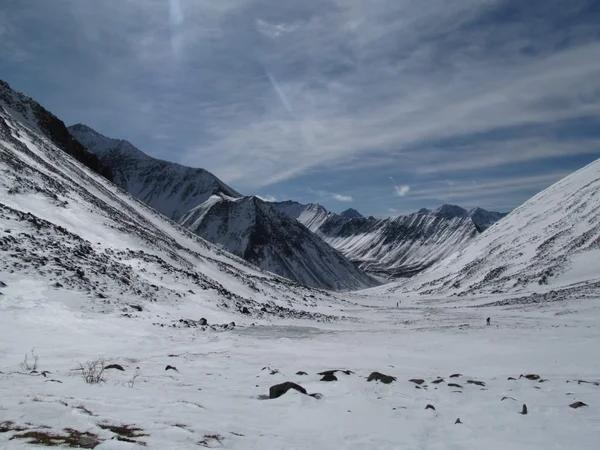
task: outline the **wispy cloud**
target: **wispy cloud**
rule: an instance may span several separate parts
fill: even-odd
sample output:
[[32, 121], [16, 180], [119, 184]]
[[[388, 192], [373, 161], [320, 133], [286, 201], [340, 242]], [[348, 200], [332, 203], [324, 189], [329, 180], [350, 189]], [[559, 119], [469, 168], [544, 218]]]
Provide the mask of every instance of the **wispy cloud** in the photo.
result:
[[329, 192], [325, 190], [315, 190], [309, 189], [308, 192], [312, 194], [316, 195], [320, 198], [324, 199], [329, 198], [341, 202], [351, 202], [354, 200], [352, 196], [333, 192]]
[[400, 197], [404, 197], [405, 196], [410, 192], [411, 188], [409, 185], [401, 185], [399, 186], [398, 185], [394, 186], [395, 190], [394, 191], [396, 196]]
[[269, 195], [267, 195], [261, 196], [257, 195], [255, 196], [267, 202], [275, 202], [277, 201], [277, 197]]
[[[410, 200], [418, 193], [418, 184], [406, 175], [452, 179], [452, 174], [474, 172], [581, 155], [599, 155], [600, 99], [600, 41], [596, 30], [600, 14], [589, 0], [573, 0], [549, 9], [544, 0], [395, 0], [307, 0], [299, 3], [272, 0], [230, 0], [214, 2], [140, 0], [96, 2], [31, 0], [11, 3], [0, 13], [0, 56], [5, 74], [53, 109], [66, 121], [85, 122], [110, 135], [128, 139], [153, 155], [210, 170], [240, 190], [251, 191], [312, 174], [343, 171], [379, 171], [379, 180], [384, 179], [392, 166], [410, 189]], [[344, 185], [329, 190], [347, 193]]]
[[353, 200], [353, 198], [354, 197], [345, 195], [335, 193], [331, 195], [333, 199], [342, 202], [352, 202]]

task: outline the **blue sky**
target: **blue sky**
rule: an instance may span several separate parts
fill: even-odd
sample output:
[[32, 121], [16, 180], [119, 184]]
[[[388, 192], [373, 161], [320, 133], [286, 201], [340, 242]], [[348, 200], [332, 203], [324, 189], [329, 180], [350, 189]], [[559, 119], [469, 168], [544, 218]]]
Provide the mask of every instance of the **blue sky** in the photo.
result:
[[600, 0], [310, 0], [283, 2], [279, 0], [4, 0], [0, 6], [0, 78], [39, 101], [69, 124], [81, 122], [110, 137], [126, 138], [151, 156], [208, 169], [239, 191], [271, 198], [318, 202], [336, 212], [351, 207], [376, 216], [400, 214], [448, 203], [505, 211], [513, 208], [563, 176], [600, 157]]

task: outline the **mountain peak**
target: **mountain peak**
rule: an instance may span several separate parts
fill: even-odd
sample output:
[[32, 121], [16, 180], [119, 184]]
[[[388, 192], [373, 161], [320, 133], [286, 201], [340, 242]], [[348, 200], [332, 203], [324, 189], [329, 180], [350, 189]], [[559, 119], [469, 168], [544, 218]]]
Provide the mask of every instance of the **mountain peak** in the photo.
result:
[[363, 218], [363, 216], [356, 210], [352, 208], [348, 208], [350, 209], [347, 209], [341, 213], [340, 212], [340, 216], [348, 219], [359, 218]]
[[438, 217], [449, 218], [462, 218], [468, 216], [468, 211], [465, 209], [457, 205], [444, 204], [431, 212], [431, 214]]

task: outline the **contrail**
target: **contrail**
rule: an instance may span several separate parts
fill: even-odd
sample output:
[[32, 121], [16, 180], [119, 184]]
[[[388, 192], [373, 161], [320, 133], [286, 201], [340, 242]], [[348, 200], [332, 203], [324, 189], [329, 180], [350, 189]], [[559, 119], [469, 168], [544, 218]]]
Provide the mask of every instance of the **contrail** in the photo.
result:
[[182, 13], [180, 0], [170, 0], [170, 8], [171, 30], [171, 46], [174, 54], [179, 55], [181, 46], [181, 33], [180, 26], [182, 23], [184, 18]]
[[294, 114], [290, 104], [282, 90], [280, 88], [276, 80], [272, 74], [268, 70], [264, 70], [272, 86], [284, 107], [290, 115], [292, 119], [296, 120], [295, 114]]

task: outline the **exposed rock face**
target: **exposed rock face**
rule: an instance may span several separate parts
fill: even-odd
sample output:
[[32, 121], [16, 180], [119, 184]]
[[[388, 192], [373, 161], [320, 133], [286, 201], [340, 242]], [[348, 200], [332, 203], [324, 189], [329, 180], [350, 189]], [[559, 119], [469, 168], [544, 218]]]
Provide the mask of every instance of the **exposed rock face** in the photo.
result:
[[272, 204], [285, 214], [296, 219], [368, 273], [386, 278], [408, 277], [420, 272], [446, 256], [461, 248], [506, 214], [489, 212], [479, 208], [469, 211], [454, 205], [445, 205], [433, 211], [422, 209], [417, 213], [406, 216], [391, 217], [379, 220], [372, 217], [366, 218], [350, 208], [339, 215], [330, 212], [320, 205], [313, 204], [303, 205], [297, 202], [287, 201]]
[[32, 99], [11, 89], [11, 87], [4, 81], [0, 80], [0, 105], [8, 110], [24, 123], [47, 138], [59, 148], [95, 172], [110, 180], [113, 179], [112, 173], [109, 167], [104, 165], [96, 155], [90, 152], [76, 140], [72, 137], [64, 123], [53, 114]]
[[297, 221], [286, 216], [271, 204], [257, 197], [234, 198], [215, 195], [201, 205], [185, 214], [181, 219], [181, 224], [195, 233], [239, 256], [263, 269], [308, 286], [333, 290], [347, 290], [375, 286], [377, 282], [364, 273], [342, 255]]

